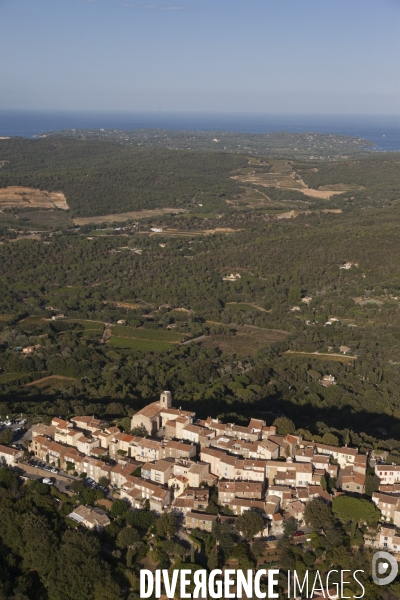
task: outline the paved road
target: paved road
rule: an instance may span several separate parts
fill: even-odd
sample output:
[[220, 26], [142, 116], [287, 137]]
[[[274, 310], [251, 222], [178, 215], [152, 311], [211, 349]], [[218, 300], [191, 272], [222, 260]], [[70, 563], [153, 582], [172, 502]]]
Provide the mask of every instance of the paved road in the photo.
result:
[[55, 486], [60, 491], [68, 494], [68, 490], [64, 489], [74, 480], [79, 480], [79, 478], [72, 477], [66, 474], [62, 473], [55, 474], [44, 470], [44, 469], [34, 467], [25, 463], [19, 463], [19, 467], [22, 472], [22, 475], [31, 479], [41, 479], [46, 477], [55, 480]]

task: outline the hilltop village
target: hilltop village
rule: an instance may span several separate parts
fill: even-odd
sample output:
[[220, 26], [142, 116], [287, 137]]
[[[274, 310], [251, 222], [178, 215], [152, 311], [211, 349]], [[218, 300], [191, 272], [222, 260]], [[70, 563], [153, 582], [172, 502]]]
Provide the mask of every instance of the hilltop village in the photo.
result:
[[[358, 448], [340, 447], [306, 441], [299, 435], [278, 435], [276, 427], [267, 425], [263, 420], [252, 418], [246, 427], [209, 418], [205, 420], [197, 419], [194, 412], [173, 408], [171, 391], [163, 391], [159, 400], [146, 406], [133, 415], [131, 422], [132, 434], [122, 433], [118, 427], [110, 426], [106, 421], [89, 416], [76, 416], [67, 421], [54, 417], [49, 426], [41, 423], [32, 427], [31, 453], [37, 458], [70, 475], [96, 482], [107, 480], [113, 498], [123, 499], [132, 509], [148, 508], [158, 515], [171, 511], [186, 530], [198, 529], [211, 532], [215, 521], [232, 522], [246, 511], [256, 511], [264, 518], [265, 526], [262, 536], [281, 536], [287, 519], [295, 519], [299, 527], [305, 526], [304, 513], [308, 502], [319, 497], [328, 504], [339, 495], [362, 496], [365, 492], [367, 466], [373, 464], [380, 481], [379, 491], [373, 493], [372, 500], [381, 512], [381, 523], [386, 525], [364, 542], [368, 545], [389, 547], [395, 552], [400, 550], [400, 537], [396, 536], [395, 526], [400, 526], [400, 466], [381, 464], [371, 456], [359, 453]], [[24, 451], [1, 445], [0, 461], [14, 468], [23, 458]], [[97, 516], [95, 520], [85, 519], [90, 526], [102, 527], [110, 522]], [[72, 516], [82, 523], [83, 513], [94, 510], [90, 507], [79, 507]], [[214, 510], [210, 510], [210, 491], [217, 488], [218, 500]]]

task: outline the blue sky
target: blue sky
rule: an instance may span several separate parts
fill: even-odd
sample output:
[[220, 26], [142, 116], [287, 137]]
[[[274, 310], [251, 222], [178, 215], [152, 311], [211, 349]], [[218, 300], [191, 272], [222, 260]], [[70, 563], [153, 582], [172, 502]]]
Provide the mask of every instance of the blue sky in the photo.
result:
[[0, 54], [0, 109], [31, 109], [240, 112], [400, 114], [400, 0], [0, 0]]

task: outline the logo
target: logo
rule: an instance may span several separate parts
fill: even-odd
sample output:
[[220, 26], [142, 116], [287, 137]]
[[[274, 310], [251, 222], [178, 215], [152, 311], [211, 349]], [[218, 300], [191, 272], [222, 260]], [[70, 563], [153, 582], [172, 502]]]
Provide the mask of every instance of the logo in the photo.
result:
[[[378, 585], [387, 585], [394, 581], [398, 573], [398, 564], [394, 557], [387, 552], [379, 551], [374, 554], [372, 562], [372, 577], [374, 582]], [[386, 575], [383, 577], [381, 576]]]

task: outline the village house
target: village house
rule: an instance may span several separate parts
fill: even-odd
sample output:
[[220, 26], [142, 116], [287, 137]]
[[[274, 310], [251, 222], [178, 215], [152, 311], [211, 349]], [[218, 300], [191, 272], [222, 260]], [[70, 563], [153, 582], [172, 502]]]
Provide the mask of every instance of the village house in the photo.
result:
[[349, 464], [354, 464], [355, 458], [358, 454], [358, 450], [353, 448], [332, 446], [324, 444], [317, 442], [311, 444], [315, 447], [318, 454], [324, 454], [330, 456], [337, 461], [341, 468]]
[[277, 428], [274, 426], [263, 426], [262, 428], [261, 435], [261, 439], [267, 439], [272, 435], [276, 435], [277, 431]]
[[381, 512], [381, 516], [383, 521], [391, 522], [398, 527], [400, 526], [400, 497], [396, 496], [392, 494], [385, 494], [378, 492], [374, 492], [372, 496], [372, 500]]
[[220, 463], [221, 459], [228, 455], [223, 451], [208, 447], [201, 449], [200, 457], [202, 462], [209, 463], [210, 467], [210, 472], [215, 475], [219, 476], [220, 468]]
[[57, 428], [54, 434], [54, 438], [55, 442], [57, 442], [71, 446], [77, 447], [79, 439], [84, 435], [84, 431], [80, 429], [72, 428], [67, 428], [60, 428], [62, 429]]
[[382, 526], [376, 535], [372, 538], [365, 537], [365, 545], [370, 547], [379, 548], [395, 553], [400, 553], [400, 536], [396, 535], [396, 526]]
[[213, 523], [218, 519], [217, 515], [213, 515], [204, 513], [197, 513], [192, 511], [188, 511], [185, 516], [185, 524], [187, 529], [193, 529], [197, 528], [210, 533], [212, 532]]
[[171, 503], [172, 497], [171, 491], [166, 487], [146, 480], [141, 477], [130, 476], [127, 481], [120, 490], [120, 498], [128, 501], [134, 508], [139, 507], [143, 507], [143, 501], [148, 501], [150, 509], [160, 515]]
[[194, 488], [190, 487], [185, 490], [185, 492], [174, 500], [172, 504], [171, 511], [177, 516], [181, 517], [192, 511], [198, 512], [199, 511], [205, 511], [209, 502], [209, 488]]
[[170, 440], [162, 443], [161, 450], [161, 457], [164, 458], [171, 457], [175, 459], [190, 459], [195, 457], [197, 453], [195, 445], [190, 443], [185, 443], [178, 441]]
[[235, 498], [243, 498], [261, 500], [264, 493], [264, 483], [258, 482], [227, 481], [226, 481], [220, 480], [218, 483], [218, 504], [227, 505]]
[[243, 460], [238, 460], [235, 466], [235, 474], [233, 478], [234, 479], [242, 481], [257, 481], [264, 482], [266, 477], [266, 467], [267, 461], [259, 459], [255, 460], [249, 459], [245, 459]]
[[172, 475], [168, 481], [168, 486], [171, 490], [175, 498], [183, 494], [189, 486], [189, 479], [181, 475]]
[[228, 508], [236, 515], [240, 516], [245, 512], [251, 510], [258, 512], [262, 516], [266, 518], [267, 516], [265, 511], [266, 505], [265, 501], [261, 500], [255, 500], [244, 498], [235, 498], [228, 504]]
[[183, 440], [187, 440], [195, 444], [205, 443], [210, 442], [215, 436], [215, 431], [209, 431], [205, 428], [194, 424], [188, 424], [183, 427], [181, 436]]
[[376, 475], [380, 478], [381, 485], [388, 485], [400, 482], [400, 465], [394, 465], [378, 464], [378, 462], [375, 466], [375, 471]]
[[400, 483], [390, 485], [382, 484], [379, 485], [379, 491], [386, 494], [393, 494], [400, 495]]
[[54, 425], [47, 425], [43, 423], [40, 423], [33, 425], [31, 429], [32, 435], [32, 439], [33, 439], [37, 436], [41, 436], [49, 438], [53, 438], [55, 434], [56, 430], [56, 426]]
[[314, 450], [315, 450], [313, 446], [311, 446], [307, 447], [297, 448], [295, 454], [294, 453], [294, 458], [296, 462], [307, 462], [311, 463], [312, 460], [314, 456]]
[[110, 524], [110, 520], [104, 510], [97, 507], [93, 507], [89, 506], [79, 505], [67, 516], [72, 519], [81, 525], [89, 529], [95, 529], [99, 531], [105, 527]]
[[0, 465], [2, 466], [15, 467], [22, 458], [24, 454], [23, 450], [18, 449], [7, 446], [0, 444]]
[[177, 459], [174, 464], [173, 471], [174, 475], [180, 475], [187, 478], [189, 483], [189, 487], [196, 488], [200, 487], [200, 484], [206, 481], [210, 471], [210, 464], [203, 462], [194, 462], [190, 460], [181, 459]]
[[77, 416], [71, 418], [71, 421], [77, 429], [81, 429], [87, 434], [93, 433], [94, 431], [107, 427], [108, 425], [107, 421], [100, 419], [98, 419], [93, 416]]
[[286, 513], [291, 517], [297, 520], [299, 524], [299, 526], [303, 525], [304, 521], [304, 516], [305, 506], [301, 501], [297, 500], [294, 501], [289, 503], [288, 503], [286, 507]]
[[360, 473], [354, 470], [354, 466], [349, 465], [341, 469], [338, 481], [338, 487], [344, 491], [356, 493], [361, 494], [365, 494], [365, 484], [366, 478], [365, 474]]
[[168, 484], [168, 481], [172, 475], [174, 467], [174, 459], [169, 458], [165, 459], [161, 459], [153, 463], [145, 463], [142, 467], [141, 471], [141, 475], [144, 479], [148, 479], [157, 483], [164, 485]]
[[78, 451], [84, 453], [82, 454], [90, 455], [93, 449], [99, 447], [99, 441], [96, 439], [89, 438], [85, 436], [81, 436], [77, 441], [77, 446]]

